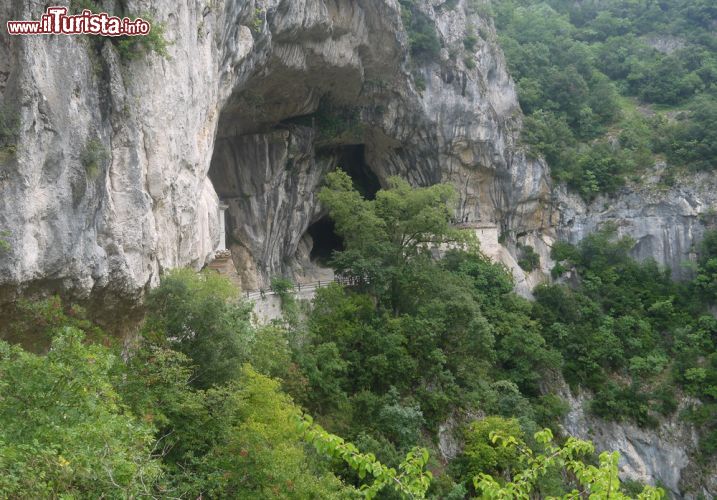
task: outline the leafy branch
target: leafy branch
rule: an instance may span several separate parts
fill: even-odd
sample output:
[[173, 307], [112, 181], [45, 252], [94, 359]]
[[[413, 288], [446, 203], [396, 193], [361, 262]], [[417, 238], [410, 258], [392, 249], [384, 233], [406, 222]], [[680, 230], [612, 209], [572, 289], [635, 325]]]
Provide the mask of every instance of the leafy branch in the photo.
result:
[[429, 452], [424, 448], [415, 447], [407, 455], [405, 459], [399, 466], [399, 472], [394, 468], [390, 468], [378, 461], [372, 453], [361, 453], [355, 445], [348, 443], [342, 438], [325, 431], [322, 427], [315, 423], [309, 415], [305, 415], [298, 421], [305, 440], [313, 446], [320, 454], [343, 460], [350, 467], [358, 473], [359, 477], [363, 480], [369, 473], [375, 479], [371, 485], [364, 484], [360, 487], [364, 498], [373, 499], [385, 487], [389, 485], [404, 498], [417, 499], [424, 499], [432, 479], [432, 472], [424, 470], [429, 458]]
[[[535, 434], [536, 441], [544, 446], [544, 451], [540, 454], [535, 454], [521, 439], [495, 432], [491, 433], [491, 441], [505, 448], [518, 449], [521, 455], [519, 460], [527, 465], [524, 470], [514, 475], [511, 481], [502, 485], [493, 477], [482, 472], [474, 478], [474, 485], [477, 492], [481, 493], [481, 498], [500, 500], [528, 499], [538, 479], [552, 469], [559, 468], [572, 473], [583, 490], [575, 489], [563, 496], [563, 500], [584, 498], [588, 497], [592, 499], [626, 500], [631, 498], [620, 491], [620, 481], [618, 477], [619, 452], [603, 452], [599, 457], [599, 466], [587, 465], [576, 458], [594, 453], [594, 445], [589, 442], [570, 437], [561, 448], [553, 444], [553, 434], [548, 428]], [[650, 486], [646, 486], [637, 498], [641, 500], [658, 500], [665, 497], [664, 490]]]
[[11, 248], [10, 243], [5, 239], [11, 236], [10, 232], [6, 230], [1, 230], [0, 233], [0, 253], [2, 253], [10, 250]]

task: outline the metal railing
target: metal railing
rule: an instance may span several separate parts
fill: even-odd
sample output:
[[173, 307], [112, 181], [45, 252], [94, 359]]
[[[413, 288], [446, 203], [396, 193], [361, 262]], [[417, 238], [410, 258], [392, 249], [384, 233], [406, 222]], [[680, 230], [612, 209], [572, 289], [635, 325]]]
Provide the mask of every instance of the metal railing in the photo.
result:
[[[299, 283], [293, 284], [293, 287], [287, 291], [287, 293], [298, 294], [304, 292], [312, 292], [320, 288], [328, 286], [333, 283], [337, 283], [344, 286], [355, 286], [359, 284], [359, 280], [340, 276], [336, 276], [332, 279], [328, 280], [319, 280], [307, 283]], [[247, 299], [263, 299], [270, 295], [278, 295], [280, 293], [270, 288], [265, 289], [247, 290], [242, 291], [242, 296]]]

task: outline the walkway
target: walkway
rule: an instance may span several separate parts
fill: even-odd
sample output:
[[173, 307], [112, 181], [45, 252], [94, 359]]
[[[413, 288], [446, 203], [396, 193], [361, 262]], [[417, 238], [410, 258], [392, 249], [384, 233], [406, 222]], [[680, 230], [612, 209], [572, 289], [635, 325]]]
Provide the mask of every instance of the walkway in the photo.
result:
[[[351, 281], [344, 278], [336, 277], [332, 280], [319, 280], [314, 282], [301, 284], [302, 283], [295, 284], [293, 288], [288, 292], [297, 295], [304, 295], [308, 294], [312, 299], [315, 294], [315, 291], [320, 288], [326, 287], [332, 283], [338, 283], [343, 285], [347, 285], [351, 284]], [[258, 290], [250, 290], [242, 291], [242, 297], [251, 300], [263, 298], [272, 295], [278, 295], [280, 294], [270, 289]]]
[[[238, 289], [242, 289], [240, 277], [237, 273], [229, 251], [217, 252], [214, 261], [207, 265], [207, 269], [210, 269], [228, 278]], [[334, 277], [333, 279], [325, 280], [319, 280], [307, 283], [295, 283], [289, 293], [299, 296], [303, 299], [312, 300], [317, 289], [327, 286], [332, 283], [338, 283], [344, 285], [351, 285], [354, 281], [341, 277]], [[241, 296], [248, 300], [256, 300], [272, 296], [278, 296], [279, 294], [269, 288], [264, 289], [246, 290], [241, 291]]]

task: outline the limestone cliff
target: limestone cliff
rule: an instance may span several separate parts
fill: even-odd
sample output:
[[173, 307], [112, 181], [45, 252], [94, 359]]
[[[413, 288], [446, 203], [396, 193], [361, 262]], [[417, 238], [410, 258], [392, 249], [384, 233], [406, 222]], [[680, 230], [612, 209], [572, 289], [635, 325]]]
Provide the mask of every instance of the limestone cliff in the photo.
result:
[[[467, 1], [424, 0], [414, 3], [435, 28], [441, 50], [428, 56], [413, 53], [398, 0], [106, 0], [103, 10], [149, 14], [166, 28], [169, 57], [150, 54], [131, 60], [121, 58], [113, 42], [80, 36], [11, 37], [0, 32], [0, 106], [19, 120], [15, 153], [0, 156], [0, 229], [11, 248], [0, 255], [0, 304], [24, 293], [55, 292], [105, 305], [138, 302], [165, 269], [183, 266], [204, 267], [221, 242], [220, 201], [227, 205], [227, 241], [244, 288], [264, 286], [272, 275], [315, 276], [321, 269], [315, 255], [328, 231], [316, 195], [325, 173], [339, 166], [349, 171], [367, 196], [396, 174], [419, 186], [449, 181], [459, 194], [455, 220], [477, 229], [485, 252], [511, 266], [523, 294], [548, 274], [550, 244], [558, 236], [575, 242], [609, 219], [638, 241], [636, 256], [654, 258], [681, 273], [680, 262], [688, 260], [716, 201], [711, 179], [701, 177], [660, 191], [641, 185], [626, 188], [616, 199], [599, 199], [588, 205], [569, 193], [552, 188], [545, 162], [529, 157], [519, 144], [522, 113], [491, 23], [471, 11]], [[38, 19], [45, 4], [15, 0], [0, 4], [1, 19]], [[516, 263], [518, 243], [532, 245], [541, 256], [541, 268], [526, 276]]]
[[691, 405], [699, 405], [698, 401], [686, 397], [681, 400], [678, 410], [670, 417], [662, 419], [656, 428], [642, 428], [630, 422], [616, 422], [606, 421], [591, 415], [588, 410], [591, 398], [585, 393], [573, 394], [565, 384], [557, 391], [569, 405], [570, 409], [563, 422], [566, 433], [584, 439], [591, 440], [599, 450], [620, 450], [619, 472], [622, 479], [661, 485], [671, 498], [712, 498], [717, 490], [715, 465], [698, 465], [694, 458], [699, 448], [699, 439], [695, 428], [680, 417], [681, 413]]
[[[0, 259], [0, 279], [5, 300], [19, 291], [60, 291], [81, 299], [137, 300], [146, 287], [156, 283], [162, 269], [186, 265], [201, 266], [218, 241], [216, 218], [217, 198], [206, 174], [213, 148], [219, 102], [229, 93], [229, 83], [221, 83], [220, 36], [202, 35], [201, 25], [218, 30], [231, 12], [204, 11], [197, 3], [158, 3], [157, 18], [167, 22], [172, 58], [122, 62], [110, 41], [97, 44], [82, 36], [10, 37], [3, 32], [0, 47], [0, 94], [5, 110], [19, 118], [16, 155], [3, 158], [0, 175], [0, 227], [9, 233], [10, 250]], [[42, 11], [38, 3], [15, 1], [0, 4], [0, 16], [4, 19], [37, 19]], [[94, 151], [99, 160], [90, 169], [82, 162], [83, 154]], [[237, 57], [241, 57], [241, 39], [235, 42]], [[138, 10], [148, 6], [132, 4]]]
[[714, 227], [717, 204], [717, 178], [709, 173], [683, 174], [666, 185], [663, 181], [665, 170], [664, 164], [659, 164], [639, 178], [631, 181], [613, 197], [601, 196], [590, 203], [586, 203], [576, 195], [562, 189], [557, 191], [559, 221], [556, 227], [559, 237], [574, 243], [608, 223], [616, 226], [618, 235], [631, 237], [636, 243], [632, 251], [633, 256], [641, 260], [652, 259], [672, 270], [673, 277], [677, 279], [687, 279], [693, 276], [694, 264], [698, 255], [698, 245], [706, 229]]
[[[451, 182], [460, 194], [455, 220], [477, 228], [485, 252], [511, 266], [523, 294], [543, 278], [550, 265], [549, 246], [556, 236], [575, 242], [610, 220], [638, 242], [634, 254], [670, 266], [677, 278], [690, 275], [681, 263], [695, 258], [694, 249], [715, 209], [714, 179], [704, 175], [680, 180], [674, 187], [658, 187], [659, 175], [627, 187], [614, 198], [599, 198], [589, 205], [561, 188], [552, 191], [545, 163], [527, 157], [518, 143], [521, 117], [514, 88], [490, 22], [472, 13], [466, 2], [419, 1], [419, 10], [435, 27], [442, 49], [429, 57], [413, 56], [397, 0], [351, 0], [251, 1], [229, 0], [206, 2], [106, 2], [106, 11], [121, 8], [127, 13], [148, 12], [165, 27], [170, 44], [168, 59], [155, 54], [123, 61], [110, 41], [68, 36], [10, 37], [3, 32], [0, 48], [0, 92], [3, 112], [19, 119], [15, 155], [0, 155], [0, 227], [11, 247], [0, 258], [0, 301], [28, 291], [59, 291], [80, 299], [95, 298], [138, 300], [164, 269], [189, 265], [200, 268], [211, 258], [220, 241], [219, 198], [228, 204], [228, 240], [245, 288], [258, 287], [274, 274], [315, 274], [318, 268], [311, 261], [317, 235], [311, 228], [323, 216], [315, 196], [324, 173], [340, 164], [371, 192], [393, 175], [400, 175], [417, 184]], [[516, 264], [517, 243], [532, 245], [541, 256], [542, 268], [527, 276]], [[42, 7], [17, 0], [0, 6], [3, 19], [37, 19]], [[100, 159], [90, 166], [84, 158], [93, 154]]]
[[[452, 182], [461, 194], [456, 219], [516, 235], [549, 227], [550, 199], [545, 164], [527, 158], [515, 144], [521, 120], [515, 92], [490, 24], [459, 5], [435, 1], [419, 3], [420, 11], [434, 23], [443, 49], [433, 57], [413, 57], [397, 0], [271, 0], [261, 1], [227, 0], [206, 2], [122, 2], [125, 12], [148, 12], [166, 27], [170, 58], [152, 55], [133, 61], [121, 61], [111, 41], [92, 43], [85, 37], [3, 37], [0, 61], [0, 90], [5, 107], [20, 116], [17, 154], [2, 164], [0, 227], [10, 232], [11, 253], [3, 256], [0, 274], [6, 297], [20, 289], [52, 289], [85, 299], [91, 295], [137, 299], [145, 288], [156, 283], [161, 270], [185, 265], [200, 267], [210, 258], [219, 241], [216, 192], [229, 206], [228, 233], [234, 260], [247, 287], [257, 287], [273, 275], [309, 271], [312, 240], [307, 229], [322, 216], [315, 195], [323, 174], [339, 164], [382, 186], [390, 175], [400, 175], [417, 184]], [[17, 1], [0, 6], [3, 19], [36, 19], [41, 7]], [[90, 172], [82, 162], [83, 151], [99, 147], [108, 153], [97, 171]], [[463, 42], [469, 32], [479, 35], [469, 52]], [[108, 1], [108, 11], [120, 7]]]

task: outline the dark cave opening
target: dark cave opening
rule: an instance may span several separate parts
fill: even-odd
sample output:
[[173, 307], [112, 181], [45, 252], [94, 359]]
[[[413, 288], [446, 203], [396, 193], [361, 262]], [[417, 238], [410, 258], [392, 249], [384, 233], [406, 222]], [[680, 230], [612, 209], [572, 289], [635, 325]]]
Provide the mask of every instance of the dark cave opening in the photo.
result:
[[334, 251], [339, 251], [343, 250], [343, 242], [340, 236], [336, 235], [334, 222], [328, 216], [324, 216], [310, 226], [307, 231], [313, 241], [313, 246], [310, 255], [310, 259], [323, 265], [327, 265]]
[[364, 198], [372, 200], [381, 187], [380, 181], [365, 161], [365, 147], [362, 143], [358, 145], [347, 145], [340, 148], [338, 160], [338, 167], [346, 172], [352, 179], [355, 187], [361, 194]]
[[[257, 205], [256, 200], [264, 200], [263, 192], [255, 189], [265, 184], [264, 179], [272, 171], [273, 162], [283, 161], [283, 136], [278, 133], [269, 136], [255, 135], [236, 137], [218, 137], [208, 175], [220, 200], [226, 205], [225, 220], [226, 248], [231, 251], [236, 262], [248, 261], [247, 269], [253, 269], [252, 273], [274, 272], [275, 264], [268, 270], [251, 268], [256, 263], [250, 259], [265, 258], [263, 251], [264, 240], [270, 236], [269, 230], [261, 226], [261, 217], [277, 207]], [[367, 152], [364, 144], [351, 144], [320, 148], [315, 160], [325, 168], [335, 165], [345, 171], [352, 178], [355, 188], [367, 199], [374, 199], [381, 186], [379, 178], [366, 162]], [[343, 239], [336, 233], [333, 221], [324, 213], [304, 231], [312, 240], [309, 260], [321, 267], [329, 267], [329, 263], [334, 252], [343, 250]], [[276, 261], [294, 258], [294, 255], [281, 255]], [[282, 174], [290, 177], [295, 174], [288, 168]], [[267, 146], [271, 154], [265, 155]]]
[[[345, 145], [332, 150], [329, 154], [337, 156], [337, 168], [344, 170], [351, 178], [355, 187], [364, 198], [373, 200], [381, 187], [379, 179], [367, 164], [365, 160], [365, 147], [362, 143], [355, 145]], [[313, 245], [310, 256], [311, 261], [327, 266], [334, 251], [344, 250], [342, 238], [336, 234], [334, 223], [329, 216], [325, 215], [306, 229], [313, 241]]]

